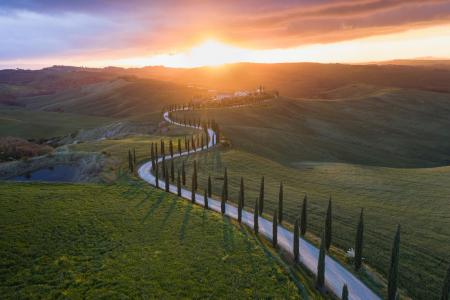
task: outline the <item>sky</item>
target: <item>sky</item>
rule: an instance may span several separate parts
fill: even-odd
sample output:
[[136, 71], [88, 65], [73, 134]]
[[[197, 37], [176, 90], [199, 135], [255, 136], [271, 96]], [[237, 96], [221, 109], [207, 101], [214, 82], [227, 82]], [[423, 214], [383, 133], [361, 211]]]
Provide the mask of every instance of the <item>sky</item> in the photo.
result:
[[426, 57], [441, 58], [450, 58], [450, 0], [434, 0], [261, 0], [233, 0], [217, 1], [195, 0], [77, 0], [70, 1], [49, 0], [0, 0], [0, 68], [38, 68], [54, 65], [69, 65], [99, 67], [106, 66], [134, 66], [159, 65], [175, 67], [193, 67], [238, 62], [295, 62], [299, 61], [355, 63]]

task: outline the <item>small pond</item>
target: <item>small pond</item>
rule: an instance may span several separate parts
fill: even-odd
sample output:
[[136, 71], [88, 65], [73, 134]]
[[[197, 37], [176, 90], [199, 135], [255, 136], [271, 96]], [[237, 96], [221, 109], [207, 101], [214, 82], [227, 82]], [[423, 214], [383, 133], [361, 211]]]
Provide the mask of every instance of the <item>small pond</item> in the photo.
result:
[[12, 177], [8, 180], [21, 181], [36, 181], [59, 182], [70, 182], [74, 180], [77, 173], [77, 167], [69, 165], [56, 165], [56, 166], [45, 168], [40, 169], [24, 174], [17, 176]]

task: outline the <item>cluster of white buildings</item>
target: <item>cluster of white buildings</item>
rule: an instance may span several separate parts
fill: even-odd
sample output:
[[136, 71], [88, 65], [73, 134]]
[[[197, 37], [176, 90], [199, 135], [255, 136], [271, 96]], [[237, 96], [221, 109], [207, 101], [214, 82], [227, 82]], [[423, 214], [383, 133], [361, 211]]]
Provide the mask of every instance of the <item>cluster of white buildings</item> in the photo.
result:
[[217, 93], [214, 98], [216, 100], [223, 100], [231, 98], [242, 97], [250, 96], [251, 95], [260, 94], [264, 93], [264, 86], [260, 85], [255, 91], [246, 91], [244, 90], [240, 91], [236, 91], [233, 93]]

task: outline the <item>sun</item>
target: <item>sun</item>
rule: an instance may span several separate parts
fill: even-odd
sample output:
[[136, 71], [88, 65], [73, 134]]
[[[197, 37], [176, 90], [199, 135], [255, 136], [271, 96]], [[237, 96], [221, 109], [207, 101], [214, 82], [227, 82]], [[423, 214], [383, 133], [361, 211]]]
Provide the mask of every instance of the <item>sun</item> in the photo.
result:
[[186, 63], [190, 65], [203, 66], [217, 66], [238, 61], [243, 57], [244, 50], [239, 48], [224, 44], [213, 39], [210, 39], [205, 41], [199, 45], [194, 47], [186, 53]]

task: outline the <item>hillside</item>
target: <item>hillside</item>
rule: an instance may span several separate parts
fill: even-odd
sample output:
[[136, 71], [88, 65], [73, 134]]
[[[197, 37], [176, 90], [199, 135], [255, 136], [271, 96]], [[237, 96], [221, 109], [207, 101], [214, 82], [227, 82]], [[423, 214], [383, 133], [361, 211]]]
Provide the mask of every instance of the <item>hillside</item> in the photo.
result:
[[158, 298], [202, 298], [206, 297], [249, 298], [284, 298], [301, 299], [310, 296], [308, 289], [299, 284], [300, 291], [283, 269], [246, 228], [238, 228], [225, 218], [138, 182], [123, 181], [114, 185], [28, 184], [11, 184], [1, 183], [0, 225], [3, 229], [0, 238], [1, 261], [0, 266], [0, 293], [7, 298], [67, 297], [72, 298], [120, 298], [127, 297], [140, 298], [149, 295]]
[[343, 162], [370, 165], [398, 167], [425, 167], [447, 165], [450, 161], [450, 121], [448, 117], [450, 110], [450, 94], [401, 89], [376, 89], [364, 86], [328, 91], [330, 97], [338, 97], [334, 101], [280, 98], [267, 105], [237, 109], [209, 110], [201, 114], [207, 118], [214, 118], [221, 126], [225, 135], [230, 138], [233, 146], [277, 161], [292, 166], [304, 161], [325, 162]]

